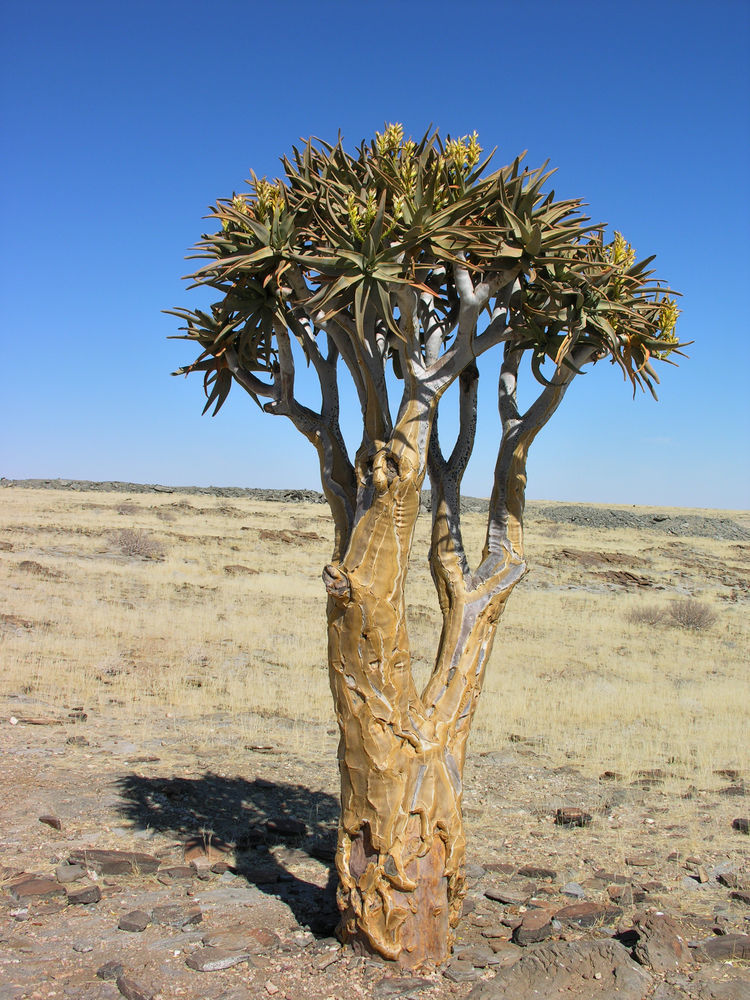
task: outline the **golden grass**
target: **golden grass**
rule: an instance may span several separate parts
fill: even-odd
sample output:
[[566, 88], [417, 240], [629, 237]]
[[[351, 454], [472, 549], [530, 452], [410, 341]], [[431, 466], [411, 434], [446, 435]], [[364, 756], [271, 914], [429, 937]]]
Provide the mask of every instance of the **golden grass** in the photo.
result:
[[[325, 506], [265, 503], [191, 495], [77, 493], [13, 488], [0, 491], [0, 577], [4, 600], [0, 614], [1, 696], [25, 695], [56, 708], [84, 705], [89, 711], [126, 713], [134, 724], [182, 730], [189, 740], [264, 742], [283, 724], [290, 745], [312, 751], [334, 723], [326, 670], [325, 597], [319, 573], [330, 555], [332, 532]], [[534, 518], [532, 504], [526, 548], [533, 570], [512, 596], [499, 630], [472, 738], [473, 753], [500, 747], [512, 736], [530, 741], [556, 762], [572, 762], [589, 774], [609, 769], [631, 776], [640, 768], [666, 768], [676, 781], [708, 781], [716, 768], [747, 769], [750, 704], [746, 680], [748, 547], [736, 543], [621, 530], [587, 529]], [[420, 518], [408, 594], [415, 673], [426, 679], [439, 632], [439, 617], [425, 556], [430, 516]], [[645, 604], [663, 606], [689, 595], [705, 603], [717, 616], [710, 628], [688, 631], [666, 621], [650, 627], [627, 620], [631, 610]], [[138, 534], [161, 559], [123, 554], [123, 528]], [[601, 574], [621, 569], [647, 578], [655, 585], [643, 590], [620, 586]], [[481, 515], [464, 517], [467, 544], [477, 552], [484, 532]], [[588, 564], [584, 553], [600, 554]]]

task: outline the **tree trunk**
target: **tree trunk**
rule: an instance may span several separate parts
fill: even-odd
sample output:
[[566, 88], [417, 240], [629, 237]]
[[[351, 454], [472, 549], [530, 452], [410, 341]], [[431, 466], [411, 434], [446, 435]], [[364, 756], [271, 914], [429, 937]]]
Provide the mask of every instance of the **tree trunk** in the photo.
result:
[[458, 766], [426, 713], [413, 681], [405, 619], [404, 582], [419, 505], [419, 484], [416, 476], [396, 474], [380, 484], [371, 505], [355, 527], [343, 563], [327, 567], [324, 576], [329, 594], [328, 619], [330, 680], [340, 732], [339, 757], [342, 805], [336, 861], [339, 878], [340, 936], [362, 953], [373, 953], [411, 968], [441, 963], [448, 957], [463, 895], [464, 834], [461, 813], [461, 778]]

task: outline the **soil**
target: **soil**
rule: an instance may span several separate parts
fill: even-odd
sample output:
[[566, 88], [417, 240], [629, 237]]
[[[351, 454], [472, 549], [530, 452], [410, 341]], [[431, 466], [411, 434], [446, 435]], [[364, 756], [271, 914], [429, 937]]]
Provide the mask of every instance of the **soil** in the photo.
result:
[[[333, 938], [336, 920], [332, 858], [338, 802], [332, 733], [320, 733], [326, 756], [298, 754], [286, 744], [282, 722], [271, 744], [238, 746], [222, 718], [213, 720], [217, 731], [227, 728], [214, 750], [195, 747], [178, 720], [134, 719], [126, 708], [114, 705], [106, 717], [94, 717], [79, 706], [48, 706], [21, 695], [3, 704], [0, 741], [3, 760], [0, 913], [0, 999], [67, 997], [98, 1000], [120, 996], [228, 1000], [418, 996], [438, 1000], [450, 997], [493, 997], [517, 961], [553, 943], [612, 941], [623, 960], [650, 952], [639, 941], [639, 925], [652, 911], [669, 913], [681, 938], [683, 955], [673, 969], [645, 967], [645, 996], [668, 1000], [750, 996], [750, 972], [745, 961], [726, 962], [732, 950], [711, 958], [704, 942], [735, 942], [733, 953], [749, 957], [750, 849], [746, 826], [732, 822], [749, 815], [743, 775], [718, 775], [714, 790], [693, 789], [686, 798], [663, 789], [664, 776], [648, 775], [628, 785], [612, 774], [587, 779], [572, 767], [553, 767], [538, 748], [518, 740], [467, 762], [465, 809], [468, 836], [469, 888], [452, 965], [421, 977], [405, 976], [392, 966], [353, 955]], [[136, 852], [131, 863], [103, 866], [95, 850]]]
[[[213, 716], [214, 743], [195, 743], [190, 721], [117, 703], [96, 711], [85, 705], [44, 704], [20, 692], [0, 701], [0, 1000], [56, 998], [155, 1000], [334, 1000], [397, 997], [487, 1000], [568, 995], [588, 1000], [613, 996], [663, 1000], [746, 1000], [750, 995], [750, 854], [747, 774], [718, 767], [708, 788], [688, 785], [689, 775], [643, 769], [631, 782], [609, 771], [595, 778], [548, 758], [541, 743], [516, 736], [488, 753], [469, 755], [465, 776], [468, 892], [452, 961], [446, 968], [408, 976], [392, 965], [355, 955], [336, 941], [335, 881], [332, 862], [338, 807], [335, 732], [322, 727], [300, 750], [285, 719], [263, 719], [264, 732], [273, 734], [261, 746], [240, 735], [231, 717]], [[638, 513], [599, 507], [530, 504], [531, 516], [615, 527], [616, 518], [639, 517], [642, 529], [698, 535], [704, 530], [742, 541], [749, 532], [733, 518]], [[195, 490], [199, 493], [309, 501], [308, 491]], [[118, 484], [96, 484], [38, 480], [39, 487], [113, 490]], [[172, 489], [119, 483], [125, 493]], [[611, 555], [599, 554], [604, 572], [618, 572]], [[565, 558], [580, 562], [583, 554], [570, 548]]]

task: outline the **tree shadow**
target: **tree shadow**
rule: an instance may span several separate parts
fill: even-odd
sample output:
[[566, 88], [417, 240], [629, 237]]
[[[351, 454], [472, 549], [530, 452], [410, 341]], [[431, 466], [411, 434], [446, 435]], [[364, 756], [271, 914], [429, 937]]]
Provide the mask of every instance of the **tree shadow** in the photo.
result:
[[[336, 797], [295, 784], [222, 776], [209, 772], [197, 778], [151, 777], [129, 774], [118, 779], [118, 788], [123, 800], [118, 810], [141, 829], [151, 829], [183, 839], [227, 844], [234, 851], [227, 859], [231, 871], [263, 890], [278, 897], [290, 907], [298, 923], [319, 936], [332, 935], [338, 918], [335, 896], [336, 875], [333, 863], [339, 805]], [[327, 884], [321, 887], [291, 873], [286, 865], [305, 858], [300, 852], [324, 862], [329, 868]]]

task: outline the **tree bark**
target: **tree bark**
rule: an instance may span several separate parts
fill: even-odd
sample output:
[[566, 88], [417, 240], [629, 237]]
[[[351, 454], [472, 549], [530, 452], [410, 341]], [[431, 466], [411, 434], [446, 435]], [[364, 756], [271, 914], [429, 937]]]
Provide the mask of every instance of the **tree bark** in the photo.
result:
[[419, 505], [420, 475], [402, 455], [396, 469], [390, 456], [381, 451], [375, 460], [373, 502], [355, 527], [343, 563], [326, 567], [324, 576], [329, 594], [328, 619], [330, 680], [340, 732], [339, 758], [342, 805], [336, 861], [339, 878], [340, 936], [361, 953], [373, 953], [412, 969], [446, 961], [452, 942], [451, 928], [458, 922], [463, 894], [464, 835], [461, 814], [461, 782], [458, 768], [425, 711], [413, 681], [405, 617], [404, 582]]

